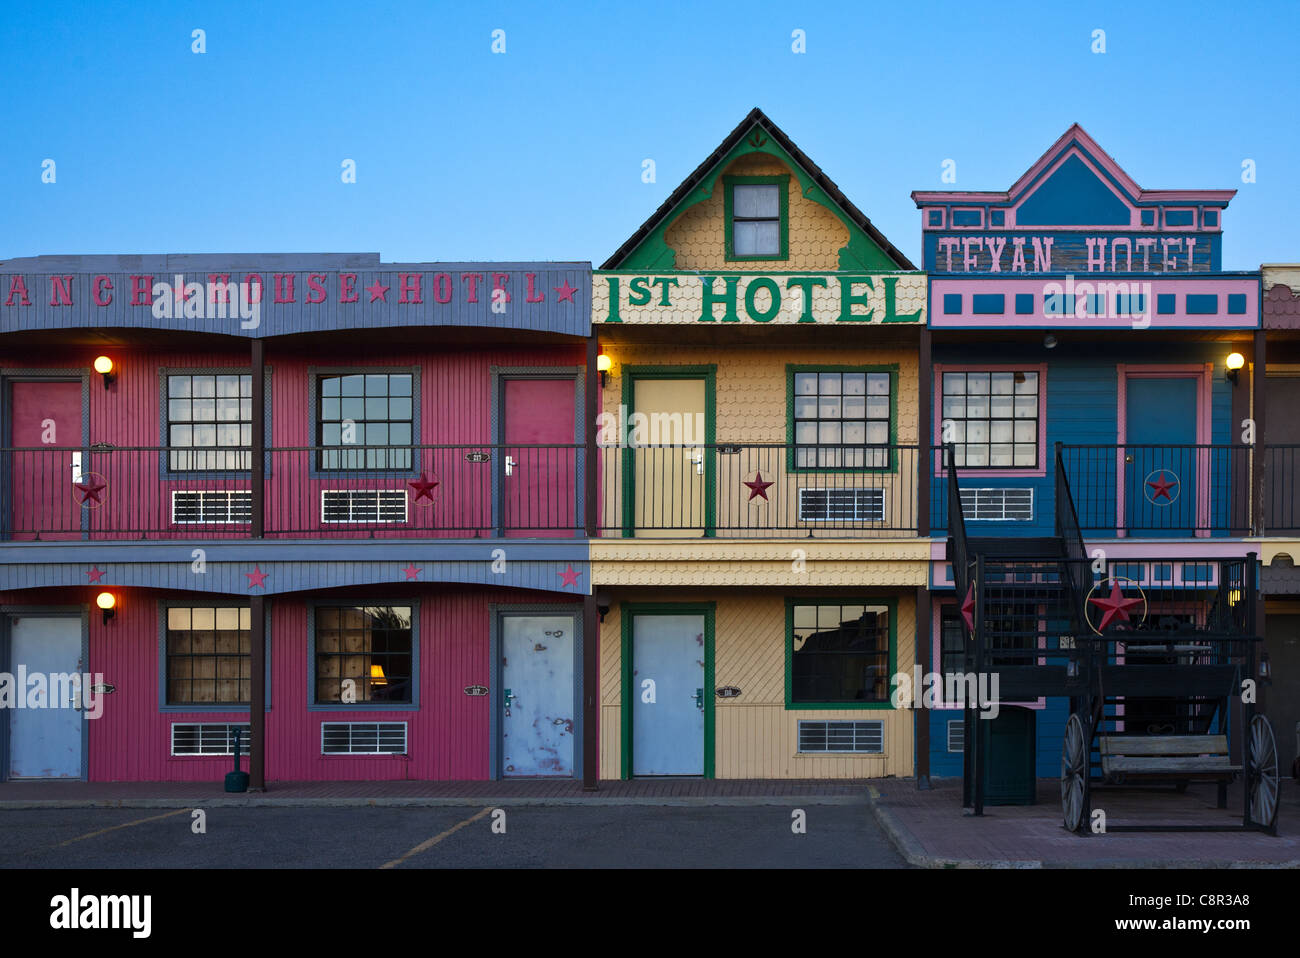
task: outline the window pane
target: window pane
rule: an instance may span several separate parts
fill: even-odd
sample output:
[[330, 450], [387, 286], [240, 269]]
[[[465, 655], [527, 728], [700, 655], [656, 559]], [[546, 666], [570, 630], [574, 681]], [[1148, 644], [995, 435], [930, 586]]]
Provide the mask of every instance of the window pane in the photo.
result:
[[795, 391], [796, 395], [812, 395], [816, 394], [818, 377], [815, 373], [797, 373], [795, 376]]
[[779, 189], [778, 185], [746, 185], [738, 184], [733, 187], [733, 216], [740, 218], [778, 218], [780, 208]]
[[734, 253], [739, 256], [778, 255], [780, 250], [779, 224], [760, 221], [753, 222], [735, 222], [734, 227]]

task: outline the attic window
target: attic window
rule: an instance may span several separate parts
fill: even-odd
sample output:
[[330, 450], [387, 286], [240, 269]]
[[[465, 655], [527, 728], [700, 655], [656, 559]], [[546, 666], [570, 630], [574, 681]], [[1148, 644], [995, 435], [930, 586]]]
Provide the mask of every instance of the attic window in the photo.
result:
[[787, 259], [787, 220], [788, 176], [769, 177], [726, 177], [727, 256], [728, 260], [763, 259]]

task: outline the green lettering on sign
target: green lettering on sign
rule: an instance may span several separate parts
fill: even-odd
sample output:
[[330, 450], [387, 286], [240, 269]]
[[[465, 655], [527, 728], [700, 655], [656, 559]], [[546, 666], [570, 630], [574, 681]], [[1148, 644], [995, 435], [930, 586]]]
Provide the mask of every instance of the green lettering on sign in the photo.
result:
[[713, 307], [715, 303], [721, 303], [726, 307], [721, 322], [739, 322], [739, 316], [737, 312], [737, 291], [738, 277], [724, 277], [726, 291], [722, 294], [714, 294], [713, 289], [714, 277], [705, 276], [701, 278], [702, 288], [702, 311], [698, 321], [703, 322], [714, 322]]
[[630, 290], [629, 295], [629, 306], [644, 306], [649, 304], [651, 298], [651, 294], [648, 285], [648, 278], [639, 276], [631, 279], [629, 283]]
[[813, 289], [817, 287], [826, 288], [827, 282], [826, 277], [808, 276], [795, 276], [787, 278], [786, 285], [787, 289], [798, 288], [802, 293], [802, 311], [798, 322], [816, 322], [812, 312]]
[[[854, 305], [867, 306], [869, 302], [870, 292], [875, 288], [870, 276], [845, 276], [839, 278], [841, 289], [841, 310], [837, 322], [871, 322], [874, 318], [874, 309], [869, 309], [865, 315], [858, 315], [853, 313]], [[868, 291], [859, 295], [853, 293], [853, 287], [856, 283], [867, 286]]]
[[[779, 289], [775, 281], [768, 277], [755, 277], [749, 282], [745, 295], [745, 308], [748, 316], [756, 322], [765, 323], [776, 317], [781, 308], [781, 299]], [[760, 312], [757, 308], [755, 302], [756, 293], [761, 289], [766, 289], [770, 297], [770, 304], [767, 310]]]
[[614, 276], [610, 276], [606, 278], [609, 285], [609, 310], [605, 321], [611, 323], [621, 323], [621, 318], [619, 310], [620, 306], [620, 286], [618, 278]]
[[897, 277], [882, 277], [885, 289], [885, 315], [883, 319], [884, 323], [899, 322], [914, 322], [920, 319], [920, 310], [905, 314], [897, 314], [896, 309], [896, 291]]

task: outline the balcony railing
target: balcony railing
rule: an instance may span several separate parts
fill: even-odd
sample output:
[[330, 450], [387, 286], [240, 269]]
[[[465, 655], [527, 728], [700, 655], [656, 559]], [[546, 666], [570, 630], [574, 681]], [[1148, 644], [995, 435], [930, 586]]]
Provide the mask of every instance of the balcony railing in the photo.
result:
[[1251, 477], [1253, 446], [1241, 445], [1185, 444], [1154, 445], [1129, 444], [1125, 445], [1063, 445], [1061, 463], [1075, 500], [1080, 528], [1085, 536], [1177, 537], [1219, 535], [1244, 536], [1252, 533]]
[[[465, 537], [511, 536], [549, 538], [582, 536], [584, 515], [580, 499], [584, 449], [576, 445], [477, 445], [400, 446], [310, 446], [267, 449], [264, 454], [263, 511], [265, 536], [306, 538]], [[0, 449], [0, 481], [6, 488], [0, 534], [9, 539], [197, 539], [250, 537], [253, 528], [252, 453], [248, 448], [99, 447]]]
[[917, 531], [918, 446], [854, 445], [816, 446], [792, 444], [708, 443], [696, 445], [601, 446], [599, 527], [602, 536], [763, 538], [768, 537], [865, 538], [915, 535]]

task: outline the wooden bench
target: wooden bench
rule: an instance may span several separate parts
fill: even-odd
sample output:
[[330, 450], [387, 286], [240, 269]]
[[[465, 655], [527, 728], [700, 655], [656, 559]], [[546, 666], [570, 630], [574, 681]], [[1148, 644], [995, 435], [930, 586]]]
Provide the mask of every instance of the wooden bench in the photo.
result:
[[1161, 735], [1133, 736], [1113, 735], [1098, 737], [1104, 781], [1115, 784], [1152, 781], [1174, 782], [1181, 792], [1189, 781], [1213, 781], [1219, 784], [1219, 807], [1226, 807], [1226, 787], [1243, 768], [1232, 764], [1226, 735]]

